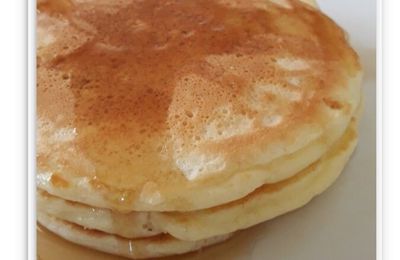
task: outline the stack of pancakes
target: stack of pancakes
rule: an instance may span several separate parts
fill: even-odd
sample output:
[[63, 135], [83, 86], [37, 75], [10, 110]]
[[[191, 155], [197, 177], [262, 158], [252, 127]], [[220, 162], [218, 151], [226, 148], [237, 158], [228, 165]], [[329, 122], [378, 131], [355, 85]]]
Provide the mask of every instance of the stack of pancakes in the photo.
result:
[[361, 103], [360, 82], [361, 70], [357, 55], [348, 44], [345, 33], [331, 20], [306, 1], [292, 0], [203, 0], [190, 1], [172, 0], [86, 0], [56, 1], [38, 2], [37, 55], [37, 215], [39, 223], [51, 231], [70, 241], [106, 252], [132, 258], [146, 258], [185, 253], [226, 240], [236, 231], [247, 228], [302, 206], [327, 188], [337, 178], [354, 150], [357, 140], [357, 121]]

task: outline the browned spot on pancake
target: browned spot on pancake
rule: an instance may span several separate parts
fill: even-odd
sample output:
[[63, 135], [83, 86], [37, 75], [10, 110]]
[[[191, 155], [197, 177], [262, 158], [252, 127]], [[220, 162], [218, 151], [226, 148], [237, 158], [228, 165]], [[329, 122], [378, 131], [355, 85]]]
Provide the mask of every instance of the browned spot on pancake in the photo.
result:
[[58, 174], [53, 174], [51, 177], [50, 181], [54, 187], [61, 188], [65, 188], [69, 187], [69, 183]]
[[339, 102], [335, 100], [328, 98], [324, 98], [323, 100], [325, 104], [331, 108], [332, 109], [342, 109], [343, 107], [343, 105]]

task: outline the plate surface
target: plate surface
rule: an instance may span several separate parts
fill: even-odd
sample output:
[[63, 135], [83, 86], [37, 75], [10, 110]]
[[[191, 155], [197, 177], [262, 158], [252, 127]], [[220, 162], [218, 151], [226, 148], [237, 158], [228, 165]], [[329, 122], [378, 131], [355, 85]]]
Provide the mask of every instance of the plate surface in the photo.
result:
[[[376, 158], [376, 108], [375, 104], [376, 92], [376, 75], [375, 71], [376, 51], [376, 0], [318, 0], [320, 8], [337, 22], [349, 33], [352, 44], [359, 54], [364, 68], [364, 79], [363, 88], [365, 99], [365, 110], [361, 121], [359, 146], [342, 174], [332, 187], [302, 208], [273, 220], [256, 226], [239, 233], [227, 242], [198, 252], [178, 257], [172, 257], [166, 259], [176, 259], [201, 260], [205, 259], [234, 260], [248, 260], [271, 259], [297, 260], [302, 259], [312, 260], [361, 259], [366, 260], [375, 259], [375, 218], [376, 206], [375, 202]], [[65, 241], [39, 227], [37, 243], [38, 260], [68, 260], [72, 259], [81, 260], [122, 260], [122, 258], [108, 255], [81, 247]]]

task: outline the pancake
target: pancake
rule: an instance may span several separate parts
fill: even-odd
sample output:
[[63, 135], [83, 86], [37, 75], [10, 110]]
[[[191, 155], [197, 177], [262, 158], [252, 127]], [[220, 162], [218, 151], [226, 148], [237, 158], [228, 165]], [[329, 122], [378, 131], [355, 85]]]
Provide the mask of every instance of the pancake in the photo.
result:
[[[137, 1], [71, 1], [57, 6], [39, 5], [38, 19], [37, 158], [37, 172], [38, 187], [54, 195], [93, 206], [122, 212], [177, 211], [191, 211], [209, 208], [238, 200], [265, 184], [279, 182], [294, 175], [319, 159], [333, 143], [343, 135], [359, 102], [361, 71], [357, 55], [350, 47], [341, 28], [314, 7], [297, 1], [234, 0], [162, 1], [157, 0]], [[311, 155], [303, 152], [316, 144], [322, 145]], [[284, 164], [294, 157], [297, 163]]]
[[[240, 230], [270, 219], [302, 206], [331, 185], [340, 173], [355, 148], [357, 141], [356, 119], [354, 118], [346, 132], [336, 144], [318, 161], [292, 177], [278, 183], [264, 185], [244, 198], [227, 204], [208, 209], [189, 212], [171, 212], [167, 213], [151, 212], [132, 212], [128, 214], [124, 214], [104, 209], [90, 207], [82, 204], [69, 202], [42, 192], [38, 193], [38, 210], [56, 217], [91, 229], [95, 229], [125, 237], [131, 237], [150, 236], [161, 233], [167, 233], [179, 239], [193, 241]], [[144, 229], [143, 226], [150, 228], [151, 232], [139, 233], [138, 230]]]
[[200, 241], [181, 241], [166, 235], [164, 235], [143, 239], [130, 240], [97, 231], [89, 230], [83, 228], [77, 225], [66, 222], [45, 214], [38, 213], [37, 216], [38, 220], [43, 226], [67, 240], [91, 248], [104, 252], [135, 259], [140, 259], [158, 257], [170, 255], [183, 254], [189, 252], [227, 240], [232, 235], [229, 234]]
[[50, 195], [47, 193], [39, 190], [37, 194], [37, 210], [42, 213], [56, 217], [58, 219], [79, 225], [93, 230], [97, 230], [127, 238], [141, 238], [154, 236], [162, 233], [162, 230], [154, 228], [150, 220], [150, 213], [146, 212], [133, 212], [124, 214], [107, 209], [91, 207], [86, 205], [66, 200]]
[[[335, 138], [332, 137], [339, 133], [335, 133], [335, 135], [324, 136], [314, 141], [309, 145], [291, 154], [276, 159], [267, 165], [263, 166], [259, 166], [251, 170], [241, 173], [240, 178], [236, 178], [230, 185], [239, 185], [245, 180], [246, 180], [248, 187], [258, 187], [258, 183], [276, 183], [292, 176], [292, 175], [297, 173], [319, 159], [329, 148]], [[80, 185], [79, 181], [60, 189], [56, 189], [46, 186], [49, 176], [43, 175], [46, 177], [39, 179], [38, 186], [58, 196], [74, 201], [86, 202], [90, 204], [91, 198], [90, 190], [79, 190], [75, 187]], [[220, 196], [218, 192], [210, 190], [210, 196], [212, 195], [217, 197]], [[75, 192], [79, 191], [81, 191], [79, 194], [80, 198], [78, 198]], [[245, 196], [247, 193], [243, 193], [241, 197]], [[229, 185], [226, 185], [228, 189]]]
[[249, 195], [243, 198], [233, 202], [208, 209], [196, 211], [179, 213], [174, 212], [162, 213], [155, 213], [154, 222], [169, 233], [176, 237], [186, 240], [199, 239], [213, 235], [244, 229], [276, 217], [305, 205], [314, 197], [328, 188], [336, 179], [339, 176], [354, 150], [358, 139], [355, 129], [351, 127], [345, 135], [343, 140], [335, 145], [333, 149], [317, 163], [315, 163], [293, 177], [281, 182], [271, 185], [267, 184], [259, 188]]
[[317, 2], [315, 1], [317, 0], [301, 0], [301, 1], [310, 5], [317, 8], [318, 6]]

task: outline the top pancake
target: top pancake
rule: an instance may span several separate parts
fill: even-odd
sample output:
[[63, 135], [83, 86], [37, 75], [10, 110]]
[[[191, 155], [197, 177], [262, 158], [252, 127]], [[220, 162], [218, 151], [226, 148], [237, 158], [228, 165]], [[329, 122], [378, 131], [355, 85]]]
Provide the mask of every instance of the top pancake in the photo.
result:
[[[159, 0], [77, 1], [55, 1], [39, 3], [38, 21], [37, 158], [39, 184], [55, 193], [69, 190], [71, 196], [80, 201], [83, 196], [96, 206], [126, 211], [179, 210], [191, 210], [210, 207], [239, 198], [255, 189], [255, 185], [246, 185], [244, 178], [239, 185], [233, 185], [241, 173], [297, 151], [317, 140], [331, 139], [331, 143], [343, 133], [359, 101], [359, 81], [360, 67], [357, 56], [347, 43], [344, 32], [332, 21], [317, 10], [298, 1], [233, 0], [163, 1]], [[79, 195], [83, 190], [89, 190], [90, 197]]]

